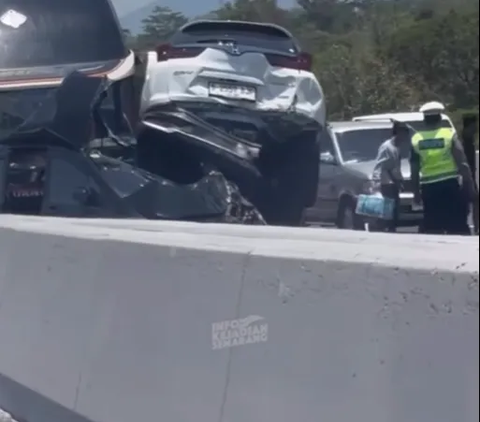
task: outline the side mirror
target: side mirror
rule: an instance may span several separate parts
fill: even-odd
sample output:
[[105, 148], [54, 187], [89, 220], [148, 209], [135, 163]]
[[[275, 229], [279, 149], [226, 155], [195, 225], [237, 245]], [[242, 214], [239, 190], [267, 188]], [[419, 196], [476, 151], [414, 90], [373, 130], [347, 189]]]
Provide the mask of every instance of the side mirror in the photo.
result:
[[336, 158], [334, 156], [331, 152], [323, 152], [325, 153], [321, 153], [320, 160], [321, 163], [326, 164], [334, 165], [337, 164]]

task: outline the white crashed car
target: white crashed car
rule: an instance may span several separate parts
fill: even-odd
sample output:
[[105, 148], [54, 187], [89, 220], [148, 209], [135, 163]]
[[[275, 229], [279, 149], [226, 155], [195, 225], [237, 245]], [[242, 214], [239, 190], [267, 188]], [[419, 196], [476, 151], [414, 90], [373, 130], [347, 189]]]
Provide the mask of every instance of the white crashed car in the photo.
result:
[[314, 204], [317, 195], [319, 156], [319, 134], [325, 126], [326, 116], [325, 99], [320, 85], [312, 71], [312, 57], [302, 50], [289, 32], [277, 25], [232, 21], [197, 21], [185, 25], [174, 34], [167, 45], [160, 46], [155, 53], [149, 53], [141, 104], [141, 113], [146, 134], [139, 137], [139, 159], [148, 170], [165, 172], [167, 167], [177, 172], [178, 178], [186, 177], [186, 169], [196, 168], [194, 156], [217, 167], [237, 184], [244, 193], [260, 210], [271, 224], [295, 225], [301, 222], [304, 209]]

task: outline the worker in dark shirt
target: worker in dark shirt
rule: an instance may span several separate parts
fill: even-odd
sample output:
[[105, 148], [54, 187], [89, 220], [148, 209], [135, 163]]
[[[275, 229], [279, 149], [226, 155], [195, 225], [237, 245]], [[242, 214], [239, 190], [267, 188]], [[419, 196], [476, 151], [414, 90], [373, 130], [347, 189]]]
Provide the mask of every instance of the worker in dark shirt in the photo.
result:
[[[415, 134], [412, 140], [411, 165], [412, 180], [414, 187], [415, 199], [417, 203], [423, 202], [424, 212], [423, 231], [428, 234], [440, 234], [471, 235], [470, 229], [465, 219], [465, 192], [470, 202], [475, 200], [476, 192], [472, 175], [461, 143], [453, 128], [443, 128], [442, 123], [443, 104], [431, 103], [423, 106], [425, 129]], [[461, 176], [464, 189], [463, 190], [459, 180]]]
[[372, 180], [380, 186], [380, 191], [383, 197], [394, 200], [394, 206], [393, 219], [385, 224], [378, 223], [382, 229], [392, 232], [396, 232], [399, 218], [400, 194], [404, 183], [401, 167], [403, 146], [410, 144], [411, 134], [409, 127], [405, 124], [397, 121], [393, 121], [393, 126], [392, 137], [386, 141], [380, 146], [372, 176]]
[[[464, 116], [463, 125], [462, 138], [464, 150], [473, 176], [476, 178], [477, 173], [476, 152], [476, 139], [478, 132], [478, 120], [476, 116], [472, 115]], [[478, 182], [474, 183], [477, 185]]]
[[[478, 119], [476, 115], [465, 115], [463, 121], [462, 139], [466, 157], [474, 179], [475, 187], [478, 193], [477, 166], [476, 140], [478, 132]], [[478, 234], [479, 228], [479, 206], [478, 201], [474, 201], [471, 207], [468, 198], [468, 192], [465, 192], [466, 209], [465, 210], [465, 218], [467, 223], [470, 215], [470, 208], [473, 209], [473, 220], [475, 233]]]

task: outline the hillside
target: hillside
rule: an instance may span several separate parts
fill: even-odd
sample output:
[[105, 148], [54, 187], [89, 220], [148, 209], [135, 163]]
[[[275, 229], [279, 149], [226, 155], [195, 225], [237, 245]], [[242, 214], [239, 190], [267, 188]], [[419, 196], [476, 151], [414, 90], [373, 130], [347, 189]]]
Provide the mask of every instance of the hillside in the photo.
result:
[[[222, 3], [228, 3], [221, 0], [204, 0], [200, 2], [193, 2], [190, 0], [156, 0], [130, 12], [126, 13], [122, 13], [122, 9], [120, 8], [116, 11], [119, 15], [122, 26], [134, 34], [138, 34], [142, 29], [142, 20], [150, 16], [155, 7], [158, 6], [168, 7], [175, 11], [180, 12], [189, 18], [193, 18], [204, 15], [221, 7]], [[288, 8], [293, 6], [296, 0], [279, 0], [278, 3], [279, 6]]]

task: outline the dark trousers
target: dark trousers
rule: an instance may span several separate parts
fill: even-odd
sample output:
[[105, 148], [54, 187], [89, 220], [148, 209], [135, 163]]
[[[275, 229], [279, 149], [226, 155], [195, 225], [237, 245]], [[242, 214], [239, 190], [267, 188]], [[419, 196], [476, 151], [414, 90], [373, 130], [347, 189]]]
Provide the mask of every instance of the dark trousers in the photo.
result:
[[386, 198], [393, 199], [395, 203], [393, 219], [387, 222], [386, 221], [385, 230], [392, 233], [397, 231], [398, 224], [399, 218], [400, 196], [400, 191], [397, 185], [393, 184], [387, 184], [381, 186], [381, 192], [382, 196]]
[[424, 214], [423, 233], [429, 234], [472, 235], [466, 217], [468, 206], [465, 195], [457, 179], [451, 179], [449, 180], [422, 185], [422, 197], [424, 209]]

